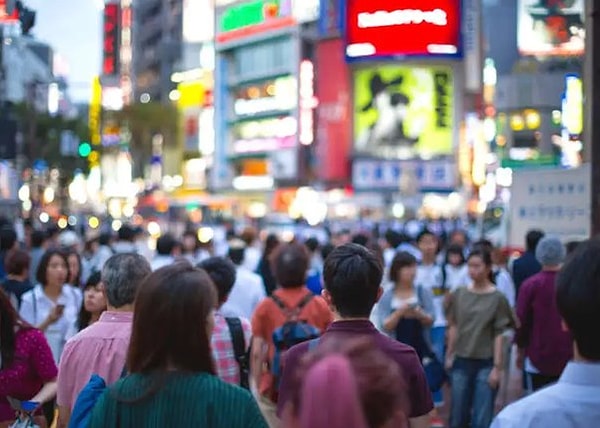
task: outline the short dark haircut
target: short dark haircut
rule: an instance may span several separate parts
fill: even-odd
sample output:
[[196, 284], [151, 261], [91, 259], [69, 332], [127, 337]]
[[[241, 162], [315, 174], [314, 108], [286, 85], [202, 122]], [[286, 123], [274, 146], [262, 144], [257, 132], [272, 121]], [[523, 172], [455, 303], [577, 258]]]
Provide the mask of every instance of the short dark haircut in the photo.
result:
[[47, 234], [45, 231], [39, 230], [34, 230], [31, 235], [31, 244], [33, 248], [38, 248], [42, 247], [44, 243], [48, 238]]
[[161, 235], [157, 240], [156, 246], [157, 254], [166, 256], [171, 255], [174, 250], [178, 244], [176, 240], [173, 236], [169, 234]]
[[18, 239], [16, 231], [10, 226], [3, 226], [0, 230], [0, 251], [7, 251], [12, 249], [15, 245]]
[[363, 233], [356, 233], [352, 238], [351, 242], [362, 246], [367, 247], [367, 246], [369, 242], [369, 236]]
[[583, 358], [594, 361], [600, 361], [600, 343], [597, 330], [598, 316], [600, 309], [600, 240], [596, 238], [581, 243], [563, 266], [557, 277], [556, 283], [557, 287], [556, 299], [560, 315], [567, 325], [577, 345], [577, 349]]
[[435, 238], [437, 238], [437, 237], [430, 229], [426, 228], [424, 228], [417, 236], [416, 241], [417, 243], [421, 242], [422, 239], [427, 236], [431, 236]]
[[109, 246], [111, 242], [112, 236], [112, 234], [108, 232], [104, 232], [102, 233], [101, 233], [98, 239], [98, 241], [99, 245], [104, 246]]
[[234, 264], [230, 260], [223, 257], [211, 257], [199, 263], [197, 267], [207, 272], [216, 287], [218, 296], [218, 303], [221, 304], [225, 302], [233, 287], [236, 279], [236, 269]]
[[136, 231], [132, 226], [128, 224], [125, 224], [119, 229], [118, 234], [118, 239], [121, 241], [126, 241], [133, 242], [135, 239], [136, 235]]
[[377, 300], [383, 273], [383, 267], [381, 261], [370, 251], [365, 247], [355, 244], [345, 244], [334, 249], [325, 260], [323, 276], [325, 288], [331, 295], [332, 302], [339, 314], [343, 317], [368, 318]]
[[306, 238], [305, 245], [310, 252], [313, 253], [319, 248], [319, 242], [315, 237], [311, 237], [307, 239]]
[[67, 279], [70, 275], [70, 271], [67, 257], [66, 253], [60, 250], [56, 249], [50, 249], [45, 252], [40, 260], [36, 273], [36, 281], [43, 286], [45, 286], [47, 281], [47, 270], [51, 259], [55, 256], [57, 256], [63, 259], [65, 263], [67, 272]]
[[[182, 372], [216, 374], [210, 344], [210, 338], [207, 321], [217, 302], [217, 293], [208, 274], [204, 271], [193, 267], [187, 262], [178, 262], [154, 271], [140, 286], [136, 299], [131, 338], [127, 360], [128, 372], [148, 375], [154, 373], [165, 374], [172, 368]], [[154, 394], [164, 383], [164, 376], [154, 376], [154, 381], [149, 384], [138, 399], [142, 400]]]
[[567, 243], [566, 242], [565, 249], [566, 247], [567, 256], [568, 256], [575, 252], [576, 248], [577, 249], [581, 242], [579, 241], [571, 241]]
[[7, 274], [12, 275], [19, 275], [23, 274], [25, 270], [29, 268], [31, 259], [27, 252], [19, 249], [14, 249], [9, 251], [6, 257], [5, 262], [5, 270]]
[[391, 229], [388, 229], [385, 233], [384, 237], [388, 245], [392, 248], [396, 248], [402, 244], [402, 238], [399, 232], [395, 231]]
[[492, 252], [482, 245], [481, 246], [474, 248], [467, 257], [467, 261], [472, 258], [477, 257], [481, 259], [485, 266], [490, 267], [489, 275], [488, 279], [491, 283], [496, 284], [496, 277], [493, 271], [493, 261], [491, 253]]
[[417, 260], [415, 256], [408, 252], [402, 251], [396, 253], [391, 263], [389, 274], [389, 280], [395, 283], [397, 281], [399, 272], [404, 268], [417, 265]]
[[526, 235], [526, 250], [531, 252], [535, 252], [536, 247], [539, 242], [544, 236], [544, 232], [540, 230], [534, 229], [529, 231], [528, 231]]
[[230, 247], [228, 251], [228, 256], [233, 263], [237, 266], [239, 266], [243, 263], [245, 256], [245, 250], [246, 250], [245, 246], [240, 246], [242, 247]]
[[478, 250], [483, 250], [488, 252], [492, 252], [494, 250], [494, 246], [492, 242], [490, 240], [486, 239], [481, 239], [472, 244], [472, 249], [473, 251]]
[[305, 284], [307, 271], [309, 266], [309, 255], [305, 246], [297, 243], [280, 244], [275, 250], [271, 258], [271, 266], [276, 280], [279, 286], [283, 288], [294, 288], [303, 286]]

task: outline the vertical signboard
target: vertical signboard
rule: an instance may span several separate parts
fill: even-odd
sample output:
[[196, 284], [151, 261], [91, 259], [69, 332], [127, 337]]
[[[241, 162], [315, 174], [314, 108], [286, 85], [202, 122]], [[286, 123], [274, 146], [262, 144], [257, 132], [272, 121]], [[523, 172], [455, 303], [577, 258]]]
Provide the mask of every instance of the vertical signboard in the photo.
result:
[[333, 37], [341, 34], [342, 24], [341, 0], [321, 0], [318, 26], [320, 37]]
[[350, 84], [348, 72], [344, 56], [344, 42], [340, 39], [333, 39], [320, 42], [317, 46], [316, 60], [317, 66], [317, 97], [319, 101], [319, 107], [317, 111], [317, 151], [320, 164], [317, 169], [321, 180], [326, 181], [348, 181], [350, 174], [349, 163], [349, 157], [352, 139], [350, 125]]
[[110, 3], [105, 5], [104, 11], [103, 34], [103, 60], [102, 65], [103, 71], [103, 75], [108, 76], [117, 76], [119, 72], [120, 16], [120, 6], [115, 3]]
[[465, 74], [465, 89], [473, 93], [481, 93], [483, 76], [482, 69], [483, 65], [482, 54], [482, 46], [481, 39], [482, 35], [481, 26], [481, 0], [463, 0], [463, 47]]

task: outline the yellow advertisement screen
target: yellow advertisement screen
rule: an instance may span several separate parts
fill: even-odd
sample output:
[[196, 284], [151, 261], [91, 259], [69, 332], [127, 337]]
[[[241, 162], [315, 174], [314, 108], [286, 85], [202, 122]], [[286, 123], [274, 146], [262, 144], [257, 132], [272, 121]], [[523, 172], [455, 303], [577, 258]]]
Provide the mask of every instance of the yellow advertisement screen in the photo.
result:
[[354, 77], [354, 146], [356, 154], [389, 158], [428, 157], [453, 153], [453, 122], [454, 110], [453, 77], [451, 68], [442, 66], [430, 67], [417, 67], [386, 65], [356, 71]]

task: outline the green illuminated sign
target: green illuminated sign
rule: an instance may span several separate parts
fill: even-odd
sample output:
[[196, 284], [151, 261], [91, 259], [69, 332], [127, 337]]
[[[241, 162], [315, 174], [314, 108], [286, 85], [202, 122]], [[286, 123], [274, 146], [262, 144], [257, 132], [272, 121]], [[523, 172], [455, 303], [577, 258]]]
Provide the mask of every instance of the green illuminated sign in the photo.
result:
[[220, 32], [226, 32], [264, 23], [268, 19], [276, 18], [280, 16], [280, 0], [255, 0], [239, 5], [235, 5], [225, 10], [220, 19], [219, 28]]

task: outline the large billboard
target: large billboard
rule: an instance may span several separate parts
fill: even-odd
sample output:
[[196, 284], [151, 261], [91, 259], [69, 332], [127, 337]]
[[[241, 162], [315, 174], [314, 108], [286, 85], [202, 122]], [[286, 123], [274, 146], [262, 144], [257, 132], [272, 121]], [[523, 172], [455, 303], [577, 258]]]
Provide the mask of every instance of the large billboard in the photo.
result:
[[343, 43], [341, 39], [331, 39], [318, 43], [316, 55], [317, 71], [317, 97], [319, 101], [319, 106], [317, 112], [317, 160], [319, 164], [316, 169], [321, 180], [328, 181], [347, 181], [350, 174], [348, 158], [351, 150], [350, 104], [350, 79], [343, 55]]
[[584, 0], [519, 0], [518, 19], [518, 47], [521, 55], [544, 56], [574, 56], [583, 55], [584, 51], [585, 30], [584, 25]]
[[452, 69], [447, 66], [416, 66], [387, 65], [356, 70], [354, 77], [354, 154], [390, 158], [428, 157], [451, 154], [453, 146], [454, 102], [454, 86]]
[[461, 29], [461, 0], [398, 0], [390, 2], [389, 0], [348, 0], [346, 7], [346, 55], [349, 60], [365, 58], [415, 56], [456, 56], [460, 54]]

